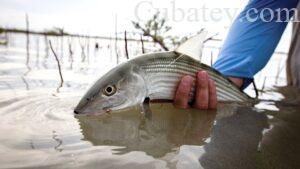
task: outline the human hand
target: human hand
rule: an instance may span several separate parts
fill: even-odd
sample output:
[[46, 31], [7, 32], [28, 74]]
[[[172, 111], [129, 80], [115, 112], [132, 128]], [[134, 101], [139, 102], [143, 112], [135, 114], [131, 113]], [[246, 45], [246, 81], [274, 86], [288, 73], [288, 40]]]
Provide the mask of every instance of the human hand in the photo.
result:
[[178, 108], [188, 108], [190, 107], [188, 103], [189, 99], [189, 95], [192, 87], [195, 81], [195, 87], [194, 102], [192, 106], [193, 107], [199, 109], [205, 110], [212, 109], [216, 109], [217, 107], [217, 101], [216, 86], [214, 81], [210, 79], [207, 72], [205, 71], [199, 71], [198, 73], [197, 71], [196, 79], [191, 76], [187, 75], [183, 76], [181, 80], [178, 85], [175, 95], [174, 100], [174, 106]]

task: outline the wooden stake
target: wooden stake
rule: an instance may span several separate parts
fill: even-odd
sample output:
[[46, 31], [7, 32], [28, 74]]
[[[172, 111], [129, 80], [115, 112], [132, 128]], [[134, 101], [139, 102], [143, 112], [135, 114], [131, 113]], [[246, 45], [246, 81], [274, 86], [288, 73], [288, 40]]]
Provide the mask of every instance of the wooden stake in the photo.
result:
[[37, 37], [36, 42], [36, 66], [39, 67], [39, 47], [40, 49], [39, 42], [39, 37]]
[[59, 87], [60, 89], [63, 85], [64, 80], [63, 79], [61, 67], [60, 62], [52, 46], [51, 41], [50, 39], [49, 42], [50, 48], [57, 62], [59, 72], [60, 78], [60, 84], [58, 88], [57, 87], [57, 92], [59, 92]]
[[281, 67], [281, 63], [282, 59], [281, 58], [278, 64], [277, 72], [275, 82], [276, 86], [278, 83], [278, 79], [281, 72], [284, 66]]
[[261, 90], [261, 92], [264, 92], [265, 84], [267, 77], [265, 76]]
[[143, 38], [141, 34], [140, 37], [140, 39], [142, 47], [142, 53], [144, 54], [145, 53], [144, 44]]
[[87, 47], [86, 45], [87, 49], [87, 61], [89, 64], [89, 60], [90, 48], [90, 38], [88, 37], [86, 37], [87, 39], [86, 38], [87, 42]]
[[72, 47], [72, 40], [68, 39], [69, 54], [70, 69], [74, 68], [73, 67], [73, 60], [74, 62], [73, 57], [73, 52], [74, 54]]
[[29, 63], [29, 54], [30, 56], [29, 51], [29, 42], [30, 44], [29, 35], [29, 21], [27, 13], [25, 17], [26, 23], [26, 54], [27, 52], [26, 65], [30, 64]]
[[126, 29], [124, 34], [125, 44], [125, 48], [126, 58], [129, 59], [128, 49], [127, 38], [127, 34]]
[[118, 37], [117, 30], [117, 14], [115, 17], [115, 50], [117, 62], [118, 65], [119, 63], [119, 58], [117, 46]]
[[211, 56], [210, 65], [212, 68], [213, 60], [213, 52], [211, 50]]

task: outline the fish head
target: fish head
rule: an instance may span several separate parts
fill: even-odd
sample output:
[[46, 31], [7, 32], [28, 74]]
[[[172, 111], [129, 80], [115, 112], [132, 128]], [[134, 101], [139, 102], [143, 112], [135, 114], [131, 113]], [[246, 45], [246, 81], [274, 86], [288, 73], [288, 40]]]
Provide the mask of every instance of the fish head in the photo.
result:
[[79, 114], [90, 114], [97, 115], [114, 110], [118, 110], [132, 106], [143, 102], [146, 96], [147, 91], [145, 86], [146, 84], [143, 76], [137, 67], [131, 64], [127, 63], [128, 64], [122, 64], [113, 69], [96, 81], [83, 97], [81, 99], [74, 111], [74, 113]]

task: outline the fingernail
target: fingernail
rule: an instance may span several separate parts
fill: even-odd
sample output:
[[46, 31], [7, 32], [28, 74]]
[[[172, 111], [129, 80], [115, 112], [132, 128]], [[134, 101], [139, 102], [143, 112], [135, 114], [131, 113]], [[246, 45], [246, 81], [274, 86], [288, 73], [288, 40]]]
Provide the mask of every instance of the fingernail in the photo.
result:
[[200, 71], [198, 74], [199, 79], [202, 80], [206, 80], [208, 76], [207, 72], [205, 71]]
[[188, 75], [186, 75], [185, 77], [184, 75], [184, 80], [189, 82], [194, 80], [194, 78]]
[[187, 86], [189, 83], [190, 77], [188, 76], [184, 76], [181, 80], [181, 84]]

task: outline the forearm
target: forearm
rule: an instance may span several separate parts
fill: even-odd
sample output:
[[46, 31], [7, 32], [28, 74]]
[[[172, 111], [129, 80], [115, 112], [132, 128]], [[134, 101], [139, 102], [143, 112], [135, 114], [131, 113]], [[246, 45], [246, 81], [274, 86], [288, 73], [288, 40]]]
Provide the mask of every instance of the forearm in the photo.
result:
[[[284, 11], [278, 9], [285, 9], [290, 10], [298, 5], [298, 0], [263, 0], [265, 1], [257, 0], [251, 0], [249, 3], [236, 19], [233, 24], [225, 41], [219, 56], [213, 67], [222, 73], [226, 76], [235, 78], [243, 81], [250, 82], [254, 75], [264, 67], [272, 55], [286, 27], [287, 22], [277, 22], [280, 21], [287, 21], [292, 16], [292, 12], [290, 12], [288, 17]], [[270, 10], [274, 12], [271, 16]], [[256, 20], [252, 19], [256, 18]]]

